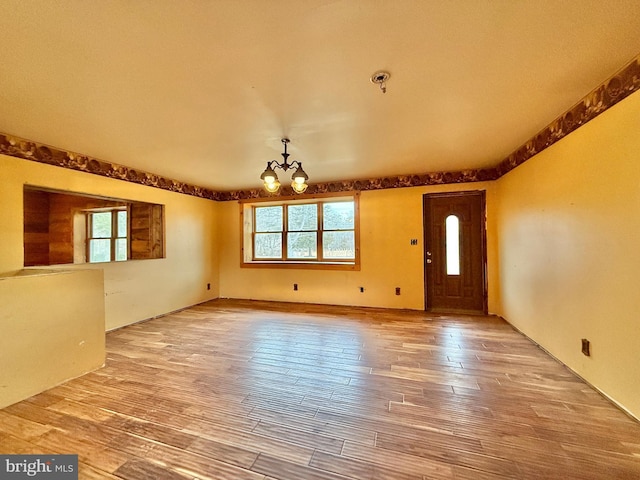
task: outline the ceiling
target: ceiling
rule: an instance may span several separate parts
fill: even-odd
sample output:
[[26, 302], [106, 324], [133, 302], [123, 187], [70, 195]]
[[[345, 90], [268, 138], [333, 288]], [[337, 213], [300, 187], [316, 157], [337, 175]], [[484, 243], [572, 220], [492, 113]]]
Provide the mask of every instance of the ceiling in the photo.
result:
[[[640, 53], [640, 2], [636, 0], [437, 0], [105, 0], [99, 1], [1, 0], [0, 11], [0, 132], [32, 140], [218, 191], [258, 188], [266, 160], [281, 159], [283, 135], [290, 138], [290, 159], [302, 161], [311, 183], [493, 167]], [[390, 72], [386, 94], [369, 80], [378, 69]]]

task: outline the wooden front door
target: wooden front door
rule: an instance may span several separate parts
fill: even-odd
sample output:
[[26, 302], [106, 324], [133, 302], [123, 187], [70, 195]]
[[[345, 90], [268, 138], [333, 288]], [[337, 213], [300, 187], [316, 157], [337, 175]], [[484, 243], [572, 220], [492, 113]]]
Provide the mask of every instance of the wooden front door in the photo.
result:
[[485, 213], [485, 193], [480, 191], [440, 194], [424, 194], [423, 201], [425, 248], [425, 303], [427, 311], [444, 311], [478, 313], [487, 313], [486, 278]]

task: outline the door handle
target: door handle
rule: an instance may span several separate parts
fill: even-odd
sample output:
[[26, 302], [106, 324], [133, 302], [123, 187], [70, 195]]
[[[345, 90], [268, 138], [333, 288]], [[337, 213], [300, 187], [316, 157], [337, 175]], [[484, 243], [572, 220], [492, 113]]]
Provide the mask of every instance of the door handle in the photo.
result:
[[426, 263], [431, 264], [432, 262], [432, 260], [431, 259], [427, 259], [426, 262]]

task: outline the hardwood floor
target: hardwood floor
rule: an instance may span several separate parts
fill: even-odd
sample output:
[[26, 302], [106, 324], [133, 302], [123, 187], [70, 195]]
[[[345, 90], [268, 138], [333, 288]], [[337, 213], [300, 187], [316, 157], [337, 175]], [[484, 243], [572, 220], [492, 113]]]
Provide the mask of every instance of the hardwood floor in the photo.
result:
[[640, 426], [504, 322], [494, 317], [437, 316], [419, 312], [219, 300], [108, 333], [106, 367], [0, 411], [0, 454], [79, 453], [80, 478], [314, 480], [343, 479], [405, 480], [416, 479], [640, 479]]

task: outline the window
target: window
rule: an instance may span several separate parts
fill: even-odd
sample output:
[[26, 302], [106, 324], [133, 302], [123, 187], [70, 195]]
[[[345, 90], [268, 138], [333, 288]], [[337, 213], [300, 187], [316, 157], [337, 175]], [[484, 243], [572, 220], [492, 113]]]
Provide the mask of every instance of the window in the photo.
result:
[[272, 207], [259, 207], [254, 209], [255, 220], [254, 249], [254, 258], [259, 259], [280, 259], [282, 255], [283, 210], [283, 206], [274, 206]]
[[87, 258], [89, 263], [120, 261], [128, 260], [128, 243], [127, 234], [128, 230], [127, 217], [127, 209], [114, 209], [112, 210], [87, 212], [86, 216], [87, 220]]
[[451, 275], [456, 276], [460, 275], [460, 247], [459, 224], [459, 218], [454, 215], [450, 215], [445, 219], [446, 241], [446, 267], [447, 275]]
[[340, 197], [327, 197], [279, 202], [246, 203], [242, 205], [244, 244], [242, 264], [246, 266], [274, 265], [295, 266], [302, 268], [342, 268], [353, 269], [359, 265], [358, 244], [358, 195], [345, 197], [342, 193]]
[[164, 258], [164, 205], [98, 196], [24, 185], [24, 266], [34, 266], [76, 264], [91, 262], [119, 262], [133, 260]]

